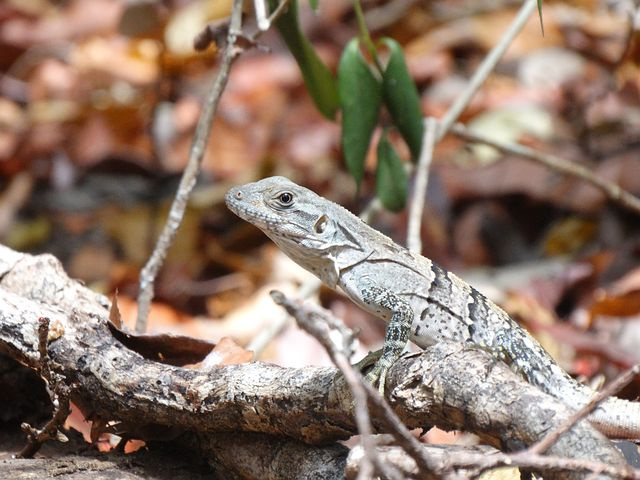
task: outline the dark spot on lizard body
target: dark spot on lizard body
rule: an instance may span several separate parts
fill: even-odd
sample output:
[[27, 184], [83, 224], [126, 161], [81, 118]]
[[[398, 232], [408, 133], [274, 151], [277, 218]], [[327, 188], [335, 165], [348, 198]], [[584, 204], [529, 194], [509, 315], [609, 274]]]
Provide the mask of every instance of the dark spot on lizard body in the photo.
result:
[[469, 316], [471, 321], [469, 327], [470, 338], [475, 341], [476, 333], [476, 322], [484, 318], [488, 315], [484, 298], [473, 286], [470, 290], [469, 300], [467, 305]]
[[[450, 317], [461, 323], [466, 323], [464, 317], [459, 312], [455, 312], [452, 308], [441, 301], [440, 298], [447, 298], [452, 295], [453, 286], [448, 273], [436, 264], [432, 262], [430, 267], [434, 275], [426, 295], [422, 297], [426, 300], [427, 306], [420, 313], [420, 322], [416, 327], [413, 335], [420, 335], [422, 328], [427, 329], [428, 322], [435, 322], [438, 324], [433, 326], [440, 337], [444, 338], [451, 328], [450, 323], [446, 317]], [[445, 313], [444, 317], [440, 312]]]

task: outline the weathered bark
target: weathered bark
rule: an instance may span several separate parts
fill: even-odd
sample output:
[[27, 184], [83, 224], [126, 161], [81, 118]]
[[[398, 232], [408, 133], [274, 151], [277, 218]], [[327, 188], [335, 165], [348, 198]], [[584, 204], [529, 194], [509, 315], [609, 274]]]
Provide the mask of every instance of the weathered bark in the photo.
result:
[[68, 432], [69, 441], [63, 444], [52, 442], [46, 444], [34, 459], [13, 458], [12, 454], [21, 449], [24, 442], [24, 435], [18, 431], [11, 432], [6, 428], [0, 431], [0, 479], [20, 480], [53, 478], [80, 480], [98, 479], [107, 480], [144, 480], [148, 479], [161, 480], [240, 479], [285, 480], [300, 478], [311, 478], [321, 480], [339, 480], [343, 478], [348, 449], [340, 444], [313, 446], [291, 439], [251, 433], [196, 434], [186, 433], [170, 441], [148, 442], [147, 447], [132, 454], [123, 454], [114, 450], [107, 455], [89, 447], [79, 433], [72, 431]]
[[236, 479], [286, 480], [293, 479], [343, 480], [348, 448], [336, 443], [324, 446], [310, 446], [298, 441], [261, 434], [249, 433], [230, 433], [200, 436], [194, 444], [198, 451], [209, 454], [208, 457], [216, 460], [211, 465], [222, 479]]
[[[68, 278], [55, 258], [49, 255], [33, 256], [17, 253], [0, 246], [0, 351], [31, 367], [38, 366], [38, 317], [48, 317], [51, 323], [48, 348], [52, 364], [73, 388], [72, 400], [95, 417], [122, 422], [122, 427], [143, 437], [149, 426], [167, 427], [173, 432], [257, 432], [319, 444], [346, 438], [355, 433], [350, 395], [334, 369], [326, 367], [287, 368], [261, 363], [233, 365], [207, 370], [186, 369], [150, 360], [129, 349], [114, 337], [107, 325], [108, 301]], [[531, 444], [567, 417], [570, 411], [557, 401], [529, 385], [485, 352], [457, 345], [439, 344], [412, 358], [402, 360], [390, 370], [386, 390], [395, 410], [410, 428], [436, 425], [446, 429], [466, 429], [494, 439], [504, 447], [512, 449]], [[584, 421], [572, 428], [552, 450], [552, 454], [578, 458], [592, 458], [619, 465], [624, 461], [608, 440]], [[374, 417], [374, 425], [380, 427], [383, 423]]]
[[[423, 412], [428, 411], [434, 424], [446, 430], [457, 429], [478, 433], [491, 443], [508, 451], [520, 450], [534, 443], [559, 426], [572, 412], [554, 398], [525, 383], [504, 364], [487, 358], [487, 353], [477, 349], [453, 344], [440, 344], [432, 347], [429, 355], [421, 355], [415, 359], [403, 359], [396, 364], [392, 383], [386, 383], [393, 388], [392, 405], [400, 417], [410, 425], [425, 417]], [[546, 451], [550, 455], [575, 459], [598, 460], [612, 465], [625, 466], [622, 456], [605, 437], [594, 429], [587, 420], [581, 420]], [[568, 478], [582, 478], [583, 474], [574, 474]], [[555, 474], [546, 474], [544, 478], [555, 478]]]
[[150, 452], [146, 451], [130, 455], [126, 455], [114, 453], [106, 455], [95, 452], [90, 456], [77, 454], [61, 455], [53, 458], [15, 459], [7, 459], [0, 461], [0, 478], [15, 480], [50, 479], [63, 480], [209, 480], [213, 478], [207, 465], [194, 465], [194, 461], [182, 452], [160, 451]]

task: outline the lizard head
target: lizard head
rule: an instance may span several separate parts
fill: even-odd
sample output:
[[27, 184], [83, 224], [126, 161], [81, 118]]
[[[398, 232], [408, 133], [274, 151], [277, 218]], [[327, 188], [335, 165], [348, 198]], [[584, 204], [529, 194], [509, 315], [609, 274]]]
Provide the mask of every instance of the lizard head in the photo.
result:
[[226, 195], [225, 200], [229, 209], [242, 218], [258, 227], [280, 247], [289, 257], [309, 270], [320, 275], [320, 271], [325, 272], [335, 250], [341, 246], [346, 247], [336, 217], [346, 220], [345, 214], [337, 215], [342, 209], [350, 217], [350, 213], [306, 188], [298, 185], [284, 177], [270, 177], [256, 182], [231, 188]]
[[225, 201], [229, 209], [242, 218], [256, 226], [277, 242], [291, 242], [308, 248], [321, 247], [327, 234], [331, 232], [330, 223], [325, 206], [329, 202], [308, 189], [296, 184], [285, 177], [275, 176], [252, 183], [231, 188], [226, 195]]

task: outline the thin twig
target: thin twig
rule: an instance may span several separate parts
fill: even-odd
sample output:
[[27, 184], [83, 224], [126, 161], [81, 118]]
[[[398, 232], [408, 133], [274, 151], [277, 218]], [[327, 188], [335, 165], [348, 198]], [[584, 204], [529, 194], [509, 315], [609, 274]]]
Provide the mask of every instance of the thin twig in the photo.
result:
[[349, 387], [353, 397], [354, 411], [354, 415], [359, 434], [361, 435], [361, 442], [367, 462], [361, 466], [359, 473], [358, 478], [368, 479], [373, 476], [369, 473], [371, 469], [370, 465], [386, 478], [391, 478], [398, 479], [402, 478], [397, 471], [380, 462], [375, 451], [375, 443], [372, 437], [373, 433], [367, 401], [367, 395], [364, 387], [365, 381], [361, 375], [351, 367], [347, 357], [342, 353], [329, 351], [332, 359], [335, 364], [342, 373]]
[[289, 3], [289, 0], [281, 0], [277, 7], [276, 8], [271, 14], [268, 19], [268, 23], [270, 27], [285, 11]]
[[212, 124], [220, 98], [228, 80], [231, 65], [241, 51], [236, 46], [236, 41], [241, 32], [243, 0], [234, 0], [226, 45], [220, 64], [218, 73], [210, 89], [202, 109], [195, 132], [187, 164], [182, 176], [178, 190], [171, 206], [167, 221], [159, 238], [152, 254], [140, 274], [140, 292], [138, 298], [138, 314], [136, 324], [136, 332], [141, 333], [146, 331], [147, 320], [154, 292], [154, 286], [155, 280], [183, 218], [191, 192], [195, 184], [210, 135]]
[[[421, 443], [407, 430], [403, 423], [383, 398], [379, 394], [348, 361], [353, 350], [352, 342], [354, 337], [353, 333], [328, 311], [318, 306], [307, 302], [303, 304], [289, 300], [280, 292], [275, 291], [270, 293], [276, 303], [284, 307], [296, 320], [301, 328], [318, 340], [327, 351], [333, 361], [343, 374], [354, 396], [357, 422], [358, 407], [361, 403], [360, 395], [365, 393], [365, 400], [362, 404], [366, 405], [366, 397], [380, 414], [380, 417], [398, 443], [415, 461], [419, 469], [426, 477], [437, 468], [437, 463], [431, 460], [425, 451]], [[366, 411], [368, 422], [368, 409]], [[365, 452], [367, 447], [363, 445]], [[337, 335], [331, 332], [336, 331]]]
[[556, 428], [540, 440], [528, 448], [527, 451], [534, 454], [542, 454], [548, 450], [562, 435], [571, 429], [574, 425], [592, 412], [603, 401], [614, 395], [631, 381], [640, 371], [640, 364], [637, 364], [620, 375], [605, 388], [594, 395], [590, 401], [570, 416]]
[[71, 389], [63, 382], [63, 377], [55, 373], [52, 369], [47, 347], [50, 321], [48, 317], [40, 317], [38, 327], [38, 349], [39, 353], [38, 372], [46, 382], [46, 388], [53, 406], [53, 416], [41, 429], [37, 429], [25, 422], [21, 424], [21, 429], [27, 436], [27, 443], [17, 456], [23, 458], [31, 458], [47, 440], [67, 441], [66, 436], [59, 431], [70, 412], [69, 397]]
[[270, 293], [275, 303], [282, 306], [288, 313], [295, 318], [301, 328], [318, 340], [328, 353], [334, 363], [342, 373], [349, 387], [353, 397], [354, 414], [363, 449], [365, 453], [359, 472], [358, 478], [366, 479], [371, 478], [374, 469], [385, 478], [398, 479], [403, 478], [396, 470], [380, 462], [375, 452], [375, 443], [372, 437], [373, 432], [367, 402], [367, 395], [366, 387], [370, 387], [359, 372], [354, 369], [349, 362], [354, 349], [355, 334], [329, 312], [314, 304], [295, 302], [290, 300], [280, 292], [275, 290]]
[[424, 205], [426, 198], [428, 182], [428, 176], [434, 150], [436, 134], [438, 129], [438, 123], [436, 119], [428, 116], [425, 120], [425, 128], [422, 142], [422, 146], [417, 167], [414, 183], [413, 193], [411, 198], [407, 234], [407, 246], [409, 250], [415, 253], [420, 254], [422, 250], [422, 245], [420, 232]]
[[429, 473], [438, 471], [439, 465], [428, 456], [421, 443], [407, 430], [402, 421], [376, 389], [369, 384], [365, 382], [364, 387], [369, 400], [379, 413], [381, 419], [389, 430], [398, 443], [416, 462], [421, 472], [423, 472], [425, 477], [430, 477]]
[[477, 91], [482, 85], [515, 38], [525, 25], [529, 18], [537, 9], [537, 0], [526, 0], [520, 9], [516, 17], [499, 41], [485, 58], [473, 75], [464, 91], [447, 111], [441, 120], [437, 140], [441, 139], [446, 135], [462, 113], [466, 108]]
[[446, 467], [443, 471], [450, 471], [462, 468], [479, 468], [479, 473], [501, 467], [516, 467], [534, 470], [542, 472], [561, 471], [574, 473], [583, 472], [604, 474], [617, 479], [640, 480], [640, 471], [627, 466], [616, 466], [593, 460], [568, 458], [553, 456], [545, 456], [533, 454], [526, 450], [512, 454], [507, 454], [499, 452], [490, 455], [482, 454], [476, 454], [468, 452], [450, 455], [446, 462]]
[[266, 4], [267, 0], [253, 0], [254, 9], [256, 20], [259, 30], [266, 31], [270, 27], [270, 23], [266, 16], [267, 8]]
[[285, 11], [289, 3], [289, 0], [281, 0], [278, 5], [268, 18], [266, 17], [267, 7], [267, 0], [253, 0], [256, 21], [259, 29], [251, 38], [253, 40], [257, 39], [258, 36], [270, 28], [273, 24]]
[[40, 317], [38, 320], [38, 347], [40, 367], [41, 372], [49, 375], [50, 373], [48, 351], [47, 345], [48, 341], [48, 336], [50, 323], [50, 319], [47, 317]]
[[640, 199], [616, 184], [598, 177], [590, 170], [582, 165], [571, 162], [551, 154], [546, 154], [518, 144], [509, 144], [494, 140], [482, 135], [472, 132], [461, 124], [456, 124], [451, 127], [451, 132], [464, 139], [473, 142], [482, 143], [493, 147], [502, 152], [513, 154], [544, 165], [556, 171], [584, 180], [600, 190], [610, 199], [640, 215]]

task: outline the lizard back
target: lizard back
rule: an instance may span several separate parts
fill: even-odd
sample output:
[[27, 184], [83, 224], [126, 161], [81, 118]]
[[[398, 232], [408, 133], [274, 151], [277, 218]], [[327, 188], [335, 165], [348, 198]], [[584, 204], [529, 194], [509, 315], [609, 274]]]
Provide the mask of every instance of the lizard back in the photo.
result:
[[[317, 276], [332, 289], [340, 288], [357, 304], [388, 322], [401, 311], [412, 321], [402, 328], [410, 328], [408, 337], [422, 348], [442, 340], [470, 342], [490, 350], [498, 357], [512, 364], [531, 383], [573, 408], [578, 408], [589, 401], [594, 391], [570, 377], [537, 342], [501, 308], [454, 274], [445, 270], [427, 258], [409, 251], [365, 223], [346, 209], [283, 177], [272, 177], [230, 189], [224, 200], [233, 212], [262, 230], [292, 259]], [[604, 433], [619, 438], [640, 438], [640, 404], [611, 397], [601, 404], [588, 419]], [[373, 301], [368, 292], [384, 292], [384, 300]]]

